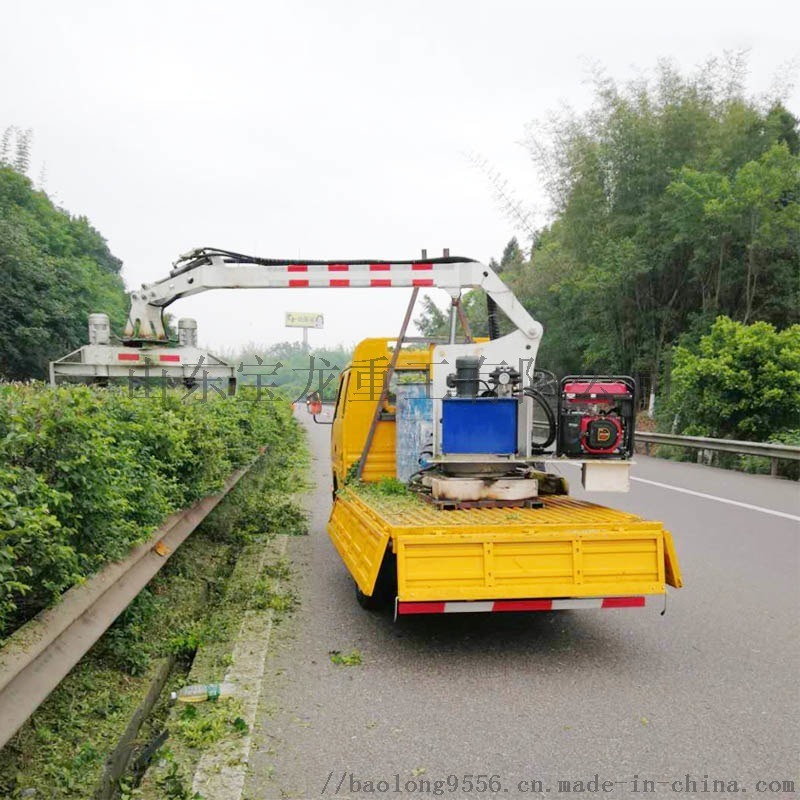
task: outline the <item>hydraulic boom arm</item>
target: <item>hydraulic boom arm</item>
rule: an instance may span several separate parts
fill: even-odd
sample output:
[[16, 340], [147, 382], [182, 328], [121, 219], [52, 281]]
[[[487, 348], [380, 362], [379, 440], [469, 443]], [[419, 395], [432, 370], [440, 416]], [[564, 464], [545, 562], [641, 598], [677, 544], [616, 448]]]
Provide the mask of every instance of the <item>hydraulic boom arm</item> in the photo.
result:
[[212, 248], [199, 248], [180, 257], [168, 277], [131, 293], [131, 307], [124, 335], [125, 342], [152, 341], [165, 341], [167, 337], [162, 317], [163, 309], [179, 299], [213, 289], [252, 288], [309, 288], [436, 287], [444, 289], [456, 299], [463, 288], [482, 288], [527, 338], [537, 340], [542, 336], [543, 329], [517, 300], [511, 291], [490, 267], [473, 260], [457, 257], [448, 257], [416, 261], [295, 261], [257, 258]]

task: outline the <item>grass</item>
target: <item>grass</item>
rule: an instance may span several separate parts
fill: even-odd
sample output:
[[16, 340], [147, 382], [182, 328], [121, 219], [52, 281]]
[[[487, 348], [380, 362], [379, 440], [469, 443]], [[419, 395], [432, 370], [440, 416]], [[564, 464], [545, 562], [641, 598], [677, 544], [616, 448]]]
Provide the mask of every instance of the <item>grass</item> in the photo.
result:
[[372, 501], [379, 505], [381, 509], [400, 512], [413, 510], [419, 507], [423, 502], [415, 492], [409, 490], [406, 486], [396, 479], [389, 479], [385, 478], [380, 481], [372, 483], [358, 482], [348, 484], [345, 491], [350, 491], [368, 501]]
[[337, 650], [329, 651], [329, 657], [331, 662], [336, 665], [349, 667], [354, 666], [360, 666], [363, 662], [362, 656], [359, 651], [354, 649], [350, 653], [345, 654]]
[[203, 577], [218, 576], [225, 568], [228, 546], [191, 537], [120, 619], [77, 666], [0, 753], [0, 797], [21, 798], [25, 790], [35, 789], [46, 798], [91, 798], [102, 773], [105, 758], [116, 745], [118, 738], [147, 691], [160, 659], [176, 650], [176, 641], [185, 644], [181, 656], [188, 657], [187, 632], [192, 626], [205, 595]]
[[231, 736], [242, 736], [249, 732], [249, 727], [241, 715], [241, 703], [233, 698], [208, 703], [185, 705], [177, 715], [176, 733], [189, 748], [205, 748]]

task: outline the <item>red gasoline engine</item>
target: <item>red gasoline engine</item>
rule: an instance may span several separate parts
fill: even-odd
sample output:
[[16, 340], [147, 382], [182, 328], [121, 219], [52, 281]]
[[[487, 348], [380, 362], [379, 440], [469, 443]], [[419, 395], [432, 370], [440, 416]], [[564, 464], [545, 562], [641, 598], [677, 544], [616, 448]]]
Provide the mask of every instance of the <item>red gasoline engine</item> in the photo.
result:
[[635, 383], [632, 378], [613, 376], [567, 376], [562, 380], [559, 398], [559, 417], [557, 454], [569, 457], [626, 458], [632, 455], [635, 405]]

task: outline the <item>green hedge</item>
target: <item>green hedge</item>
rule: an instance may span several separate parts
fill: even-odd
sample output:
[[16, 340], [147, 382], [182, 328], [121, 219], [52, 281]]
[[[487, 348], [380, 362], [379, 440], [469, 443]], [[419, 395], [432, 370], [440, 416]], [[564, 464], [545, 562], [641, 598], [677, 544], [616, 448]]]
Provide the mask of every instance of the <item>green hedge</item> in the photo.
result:
[[147, 539], [167, 515], [219, 489], [234, 469], [252, 461], [261, 446], [268, 446], [281, 437], [292, 422], [288, 404], [281, 402], [253, 402], [251, 394], [202, 402], [178, 393], [147, 399], [112, 390], [94, 390], [81, 386], [50, 389], [38, 384], [9, 384], [0, 386], [0, 638], [24, 618], [57, 599], [63, 591], [96, 571], [102, 564], [126, 556], [131, 547]]

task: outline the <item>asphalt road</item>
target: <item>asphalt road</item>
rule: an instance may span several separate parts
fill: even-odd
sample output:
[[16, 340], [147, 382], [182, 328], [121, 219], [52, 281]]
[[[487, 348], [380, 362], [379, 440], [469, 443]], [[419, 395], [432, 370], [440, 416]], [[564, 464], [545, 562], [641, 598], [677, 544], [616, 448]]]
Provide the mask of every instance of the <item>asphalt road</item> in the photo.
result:
[[[568, 780], [575, 795], [613, 797], [640, 796], [653, 780], [653, 794], [712, 795], [714, 779], [756, 795], [759, 781], [792, 781], [800, 794], [798, 665], [800, 661], [800, 492], [789, 482], [639, 457], [630, 495], [593, 495], [590, 499], [664, 521], [674, 536], [686, 587], [671, 591], [664, 617], [658, 608], [523, 614], [473, 614], [393, 619], [362, 610], [356, 603], [351, 580], [324, 531], [330, 507], [328, 427], [309, 425], [316, 490], [308, 497], [312, 535], [289, 541], [301, 608], [275, 629], [245, 798], [392, 797], [490, 797], [562, 796]], [[362, 666], [336, 666], [328, 658], [331, 650], [361, 652]], [[477, 775], [497, 776], [490, 789]], [[566, 470], [574, 485], [579, 486], [578, 470]], [[780, 788], [769, 797], [797, 796]], [[701, 497], [656, 483], [720, 498]]]

